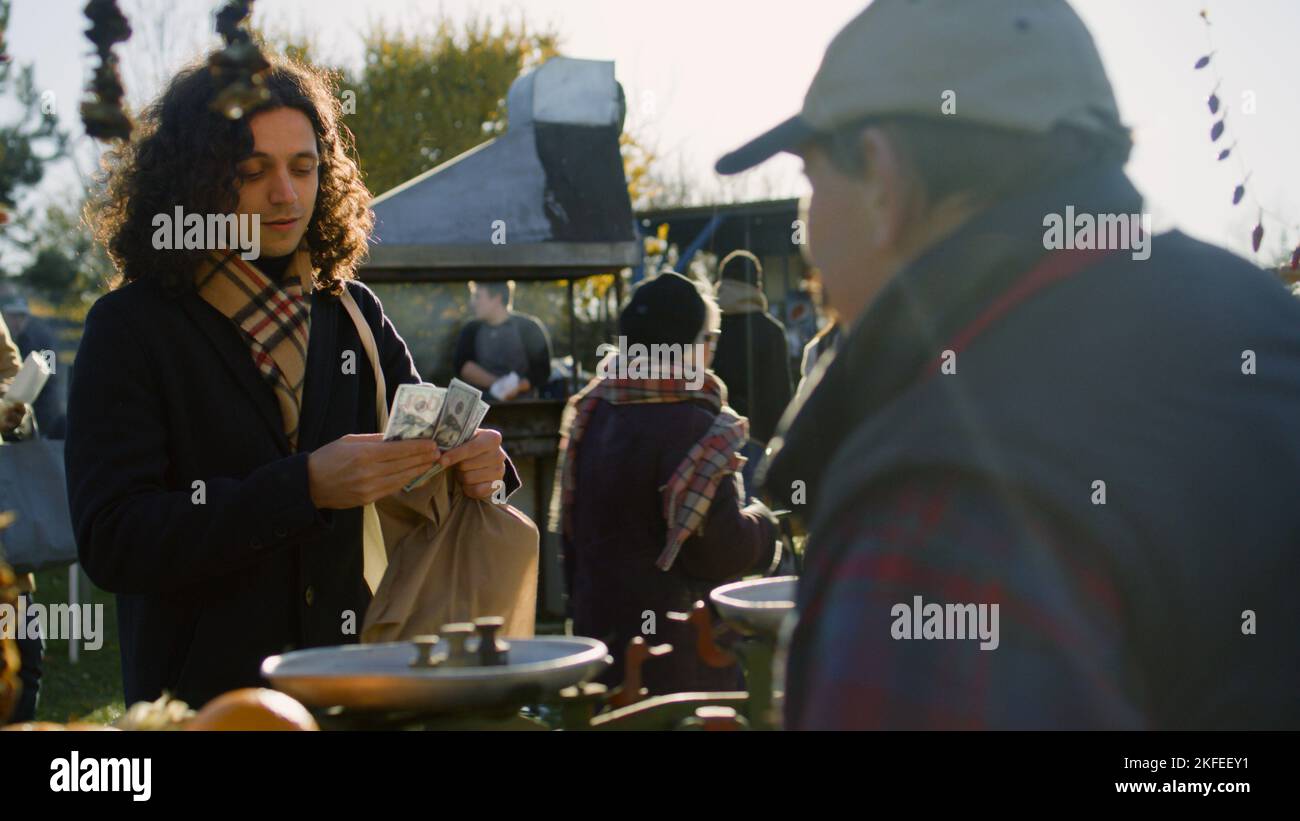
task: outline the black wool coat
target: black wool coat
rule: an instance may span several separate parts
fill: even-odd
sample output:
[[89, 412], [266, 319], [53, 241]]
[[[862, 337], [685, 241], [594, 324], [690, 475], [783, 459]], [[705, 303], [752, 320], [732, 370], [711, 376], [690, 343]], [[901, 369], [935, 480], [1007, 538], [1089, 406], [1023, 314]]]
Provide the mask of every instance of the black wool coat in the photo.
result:
[[[255, 368], [248, 346], [235, 325], [195, 293], [172, 297], [154, 283], [141, 280], [102, 296], [89, 311], [72, 378], [65, 454], [69, 500], [82, 565], [95, 584], [117, 595], [125, 703], [154, 699], [165, 690], [195, 706], [233, 688], [264, 685], [258, 670], [264, 657], [296, 648], [356, 642], [371, 595], [362, 575], [362, 509], [318, 510], [310, 499], [307, 468], [309, 452], [348, 434], [372, 432], [377, 428], [374, 375], [356, 330], [337, 296], [314, 293], [298, 452], [291, 451], [272, 389]], [[409, 353], [372, 291], [359, 282], [347, 284], [376, 338], [390, 402], [399, 384], [421, 381]], [[517, 473], [507, 465], [507, 491], [518, 487]]]
[[783, 325], [767, 312], [729, 313], [724, 311], [712, 368], [727, 386], [729, 403], [737, 413], [750, 419], [750, 438], [765, 444], [772, 436], [792, 396], [791, 362]]

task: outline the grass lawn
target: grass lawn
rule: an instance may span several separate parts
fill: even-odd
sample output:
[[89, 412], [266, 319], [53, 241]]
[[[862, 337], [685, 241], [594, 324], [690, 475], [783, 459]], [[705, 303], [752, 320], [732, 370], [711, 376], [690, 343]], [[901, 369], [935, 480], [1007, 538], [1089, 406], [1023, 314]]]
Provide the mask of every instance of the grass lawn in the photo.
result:
[[[97, 588], [82, 575], [81, 597], [82, 603], [98, 603], [103, 605], [103, 644], [98, 650], [88, 651], [82, 645], [79, 662], [74, 664], [69, 661], [67, 640], [47, 640], [43, 662], [44, 672], [41, 683], [35, 719], [63, 723], [74, 720], [109, 724], [124, 712], [115, 598], [111, 595]], [[58, 568], [36, 573], [37, 587], [34, 599], [40, 604], [71, 603], [68, 594], [68, 568]]]

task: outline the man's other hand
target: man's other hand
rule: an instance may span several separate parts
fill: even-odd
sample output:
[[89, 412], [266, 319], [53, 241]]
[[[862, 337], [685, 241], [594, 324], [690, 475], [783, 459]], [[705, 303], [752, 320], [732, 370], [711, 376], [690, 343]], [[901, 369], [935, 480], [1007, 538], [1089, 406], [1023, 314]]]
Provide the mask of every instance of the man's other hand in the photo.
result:
[[395, 492], [430, 468], [439, 455], [439, 449], [431, 439], [416, 439], [384, 441], [381, 433], [346, 435], [312, 452], [308, 459], [309, 487], [312, 501], [318, 509], [345, 509], [362, 506]]
[[466, 497], [484, 499], [491, 496], [496, 482], [505, 476], [506, 453], [501, 446], [502, 437], [498, 431], [480, 428], [476, 430], [472, 438], [461, 446], [443, 453], [438, 461], [446, 468], [454, 467], [456, 476]]

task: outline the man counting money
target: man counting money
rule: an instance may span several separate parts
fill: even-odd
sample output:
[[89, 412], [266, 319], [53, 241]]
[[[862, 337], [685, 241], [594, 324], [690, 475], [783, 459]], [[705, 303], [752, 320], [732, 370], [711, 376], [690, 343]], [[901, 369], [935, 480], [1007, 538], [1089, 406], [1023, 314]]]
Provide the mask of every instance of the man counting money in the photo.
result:
[[[96, 227], [121, 273], [121, 281], [89, 311], [71, 389], [66, 454], [69, 497], [82, 563], [95, 583], [117, 594], [125, 697], [128, 704], [168, 691], [195, 706], [233, 688], [259, 684], [262, 659], [293, 648], [354, 642], [371, 595], [363, 575], [362, 508], [441, 463], [472, 498], [488, 498], [500, 479], [509, 493], [520, 485], [494, 431], [478, 430], [460, 447], [442, 452], [430, 438], [386, 442], [377, 431], [374, 373], [339, 295], [350, 292], [373, 331], [390, 403], [399, 385], [420, 382], [409, 352], [372, 292], [353, 278], [373, 217], [333, 90], [324, 75], [291, 61], [274, 60], [265, 81], [271, 99], [234, 124], [210, 108], [219, 91], [203, 63], [182, 70], [143, 116], [135, 139], [115, 152]], [[222, 249], [156, 250], [153, 217], [180, 208], [187, 214], [246, 214], [260, 219], [261, 256], [249, 261]]]

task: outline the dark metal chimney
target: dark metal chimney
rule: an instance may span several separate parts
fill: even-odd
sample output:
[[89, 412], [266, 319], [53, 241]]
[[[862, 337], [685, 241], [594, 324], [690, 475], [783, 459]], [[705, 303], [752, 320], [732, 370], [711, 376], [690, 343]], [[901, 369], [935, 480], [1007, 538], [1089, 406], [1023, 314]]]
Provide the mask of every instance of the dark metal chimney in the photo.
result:
[[640, 257], [618, 142], [626, 105], [611, 62], [556, 57], [514, 82], [507, 97], [508, 127], [506, 133], [380, 195], [373, 202], [376, 220], [367, 272], [399, 274], [434, 269], [617, 267], [638, 264]]

